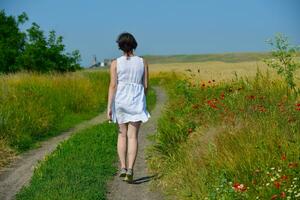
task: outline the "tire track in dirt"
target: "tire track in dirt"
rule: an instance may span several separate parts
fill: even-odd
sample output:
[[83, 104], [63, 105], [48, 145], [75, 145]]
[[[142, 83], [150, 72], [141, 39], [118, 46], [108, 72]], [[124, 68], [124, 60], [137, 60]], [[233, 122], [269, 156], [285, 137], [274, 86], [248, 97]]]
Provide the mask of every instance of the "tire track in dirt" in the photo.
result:
[[14, 199], [18, 191], [25, 185], [29, 184], [29, 183], [34, 171], [34, 168], [38, 163], [41, 160], [48, 154], [55, 150], [58, 144], [63, 141], [68, 139], [71, 135], [76, 133], [86, 128], [100, 123], [106, 121], [106, 110], [104, 112], [90, 120], [87, 120], [79, 124], [65, 132], [57, 136], [53, 137], [46, 141], [41, 142], [41, 147], [27, 151], [17, 156], [15, 160], [8, 166], [4, 168], [0, 171], [0, 200], [7, 200]]

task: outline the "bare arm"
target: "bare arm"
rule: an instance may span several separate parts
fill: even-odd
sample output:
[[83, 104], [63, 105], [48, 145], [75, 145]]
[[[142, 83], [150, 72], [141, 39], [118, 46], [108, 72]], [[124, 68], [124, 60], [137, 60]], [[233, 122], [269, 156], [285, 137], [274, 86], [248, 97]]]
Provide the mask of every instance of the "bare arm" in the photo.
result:
[[113, 60], [110, 67], [110, 81], [108, 95], [107, 113], [107, 117], [110, 121], [112, 118], [112, 111], [111, 109], [112, 105], [112, 101], [114, 97], [116, 91], [117, 85], [117, 79], [116, 64], [116, 60]]
[[143, 58], [145, 70], [144, 71], [143, 82], [145, 95], [147, 95], [147, 93], [149, 86], [149, 74], [148, 65], [147, 61]]

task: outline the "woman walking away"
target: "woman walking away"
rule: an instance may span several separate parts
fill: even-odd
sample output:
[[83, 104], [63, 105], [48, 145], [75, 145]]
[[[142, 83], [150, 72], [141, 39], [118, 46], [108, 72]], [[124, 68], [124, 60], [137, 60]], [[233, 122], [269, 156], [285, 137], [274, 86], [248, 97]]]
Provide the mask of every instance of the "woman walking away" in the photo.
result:
[[[133, 35], [125, 32], [119, 35], [116, 42], [118, 43], [119, 49], [123, 51], [123, 55], [114, 60], [111, 64], [110, 69], [110, 82], [108, 96], [107, 116], [109, 120], [118, 124], [119, 132], [117, 146], [118, 154], [121, 166], [119, 176], [129, 183], [133, 183], [133, 170], [138, 150], [138, 134], [141, 123], [148, 121], [150, 115], [146, 108], [146, 97], [148, 86], [148, 66], [145, 60], [138, 56], [134, 55], [134, 51], [137, 47], [137, 43]], [[127, 154], [128, 165], [126, 165], [126, 150]], [[127, 143], [128, 145], [128, 151], [127, 148]]]

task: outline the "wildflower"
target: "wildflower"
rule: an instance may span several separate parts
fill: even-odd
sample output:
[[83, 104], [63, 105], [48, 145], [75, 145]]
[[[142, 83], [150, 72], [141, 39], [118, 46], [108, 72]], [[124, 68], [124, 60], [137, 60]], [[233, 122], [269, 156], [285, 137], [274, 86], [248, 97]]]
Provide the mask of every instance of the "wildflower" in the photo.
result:
[[290, 162], [288, 165], [289, 168], [296, 168], [298, 165], [298, 163], [294, 162]]
[[285, 175], [282, 175], [281, 178], [281, 180], [287, 180], [289, 178]]
[[214, 104], [210, 104], [210, 107], [213, 108], [218, 109], [218, 107]]
[[221, 99], [223, 100], [225, 97], [225, 95], [223, 91], [220, 96]]
[[205, 87], [205, 83], [204, 84], [203, 82], [202, 87]]
[[276, 194], [272, 196], [271, 199], [272, 200], [277, 199], [278, 195]]
[[274, 185], [278, 190], [281, 186], [281, 183], [278, 181], [274, 181]]
[[193, 131], [192, 127], [191, 129], [190, 127], [188, 130], [188, 133], [192, 133]]
[[208, 82], [209, 83], [211, 83], [210, 79]]
[[259, 104], [258, 109], [260, 112], [266, 112], [266, 108], [260, 105]]
[[286, 156], [287, 155], [283, 154], [282, 153], [281, 160], [285, 161], [286, 160]]
[[274, 178], [273, 176], [271, 179], [272, 182], [276, 180], [275, 176]]
[[252, 100], [256, 98], [254, 95], [247, 96], [248, 99], [252, 99]]
[[219, 109], [218, 108], [215, 104], [216, 101], [217, 103], [217, 99], [211, 99], [213, 100], [208, 100], [207, 102], [210, 107], [215, 109]]
[[234, 183], [232, 188], [237, 192], [239, 192], [237, 191], [243, 192], [247, 190], [244, 184], [236, 183]]
[[286, 198], [286, 194], [283, 190], [280, 195], [281, 198]]
[[299, 103], [295, 105], [297, 106], [295, 107], [300, 107], [300, 103]]
[[212, 81], [213, 82], [215, 82], [214, 78]]
[[260, 171], [260, 169], [256, 169], [255, 172], [255, 173], [259, 173]]

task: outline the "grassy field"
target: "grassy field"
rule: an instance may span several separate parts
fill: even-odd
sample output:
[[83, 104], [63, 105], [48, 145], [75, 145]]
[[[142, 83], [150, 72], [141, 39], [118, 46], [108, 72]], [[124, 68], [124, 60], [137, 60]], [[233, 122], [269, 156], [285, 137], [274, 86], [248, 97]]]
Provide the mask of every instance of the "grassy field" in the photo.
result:
[[44, 140], [52, 136], [56, 135], [82, 121], [97, 115], [104, 110], [106, 106], [108, 83], [109, 79], [108, 72], [98, 72], [91, 73], [81, 72], [62, 74], [47, 74], [49, 75], [34, 73], [20, 73], [0, 76], [0, 95], [1, 99], [0, 110], [0, 166], [6, 165], [12, 157], [16, 154], [38, 146], [38, 141]]
[[40, 200], [53, 199], [71, 199], [105, 199], [105, 185], [107, 180], [114, 175], [115, 169], [113, 165], [116, 160], [116, 148], [115, 148], [117, 136], [116, 126], [106, 123], [86, 129], [73, 136], [68, 140], [60, 144], [54, 152], [43, 160], [35, 170], [29, 187], [22, 188], [16, 199]]
[[[221, 62], [197, 62], [177, 63], [155, 64], [149, 65], [150, 77], [156, 77], [160, 73], [169, 72], [173, 72], [178, 74], [182, 74], [193, 73], [196, 81], [203, 81], [214, 80], [220, 82], [224, 82], [229, 81], [236, 78], [236, 73], [239, 77], [243, 77], [252, 78], [256, 76], [257, 68], [265, 74], [268, 70], [270, 74], [275, 80], [281, 78], [277, 74], [275, 70], [269, 68], [261, 61], [252, 61], [250, 62], [229, 63]], [[296, 74], [296, 81], [300, 84], [300, 69]]]
[[[300, 195], [300, 172], [299, 168], [300, 146], [300, 99], [287, 98], [284, 84], [275, 71], [266, 67], [260, 59], [243, 54], [239, 59], [227, 60], [230, 56], [216, 61], [216, 57], [204, 58], [197, 55], [173, 57], [168, 60], [154, 57], [149, 66], [151, 84], [159, 84], [167, 89], [170, 99], [165, 112], [159, 120], [158, 133], [149, 138], [155, 143], [147, 150], [151, 172], [160, 174], [157, 186], [168, 195], [183, 199], [269, 199], [284, 198], [297, 199]], [[108, 69], [90, 69], [89, 70], [64, 77], [31, 75], [23, 74], [15, 76], [0, 77], [2, 89], [0, 92], [6, 104], [0, 105], [1, 116], [7, 117], [0, 121], [0, 131], [5, 131], [0, 140], [1, 160], [3, 155], [13, 155], [16, 148], [20, 151], [34, 147], [37, 141], [44, 139], [80, 121], [83, 117], [88, 118], [105, 108], [108, 82]], [[22, 190], [18, 199], [41, 198], [42, 193], [47, 194], [41, 199], [52, 199], [56, 197], [51, 190], [62, 194], [65, 199], [72, 197], [81, 199], [92, 198], [104, 199], [105, 182], [112, 174], [111, 164], [116, 160], [116, 152], [112, 149], [116, 142], [112, 137], [116, 128], [108, 124], [103, 124], [84, 131], [63, 144], [36, 169], [33, 180], [29, 187]], [[155, 92], [150, 89], [147, 103], [150, 111], [155, 103]], [[110, 159], [106, 154], [102, 156], [104, 160], [96, 159], [101, 156], [101, 145], [106, 146], [110, 154]], [[105, 144], [92, 143], [107, 132], [112, 134], [104, 137]], [[296, 73], [297, 86], [300, 87], [300, 69]], [[68, 160], [68, 171], [58, 170], [63, 168], [65, 159]], [[12, 131], [14, 123], [19, 124], [19, 132]], [[88, 99], [89, 105], [82, 105], [83, 97]], [[95, 163], [90, 168], [84, 164], [85, 158], [87, 163]], [[77, 143], [83, 151], [77, 153]], [[74, 182], [78, 183], [73, 187], [66, 187]], [[106, 91], [102, 93], [103, 88], [98, 85], [105, 85]], [[104, 173], [94, 174], [102, 168]], [[43, 126], [43, 121], [48, 122], [49, 126]], [[100, 187], [99, 192], [94, 192], [96, 187]], [[78, 154], [78, 159], [74, 159], [74, 154]], [[81, 175], [70, 177], [72, 173]], [[13, 123], [10, 119], [18, 119]], [[36, 131], [29, 127], [37, 127]], [[80, 145], [76, 141], [83, 141]], [[90, 179], [85, 176], [95, 177]], [[7, 128], [2, 124], [8, 124]], [[60, 184], [61, 188], [55, 188]], [[47, 119], [39, 121], [40, 118]], [[160, 59], [160, 63], [155, 63]]]
[[276, 199], [283, 198], [298, 199], [300, 195], [300, 172], [299, 168], [300, 146], [300, 98], [296, 99], [286, 96], [286, 89], [284, 83], [279, 79], [275, 79], [269, 74], [259, 71], [251, 78], [238, 77], [226, 82], [220, 82], [217, 78], [211, 77], [210, 81], [203, 81], [196, 72], [188, 72], [186, 77], [182, 78], [182, 74], [177, 75], [165, 73], [157, 74], [156, 81], [167, 88], [170, 98], [167, 109], [159, 121], [157, 134], [149, 138], [155, 143], [147, 151], [151, 172], [159, 174], [158, 187], [173, 199], [174, 195], [178, 199], [267, 199]]
[[[73, 199], [106, 199], [105, 195], [106, 191], [106, 182], [118, 171], [114, 164], [118, 161], [117, 158], [116, 144], [117, 140], [117, 128], [115, 124], [109, 124], [106, 122], [87, 129], [86, 129], [72, 136], [69, 140], [62, 142], [54, 152], [43, 160], [35, 169], [33, 177], [29, 186], [23, 188], [17, 196], [17, 199], [43, 200], [50, 199]], [[150, 112], [155, 107], [156, 97], [154, 90], [150, 88], [147, 98], [147, 106]]]
[[148, 55], [142, 56], [151, 64], [161, 64], [176, 63], [197, 62], [219, 62], [236, 63], [241, 62], [258, 61], [264, 58], [268, 58], [271, 54], [267, 52], [240, 52], [242, 53], [236, 52], [235, 53], [231, 52], [233, 53], [212, 54], [203, 54], [173, 55], [168, 55], [164, 56], [158, 55], [157, 56], [153, 55]]

